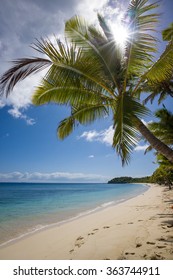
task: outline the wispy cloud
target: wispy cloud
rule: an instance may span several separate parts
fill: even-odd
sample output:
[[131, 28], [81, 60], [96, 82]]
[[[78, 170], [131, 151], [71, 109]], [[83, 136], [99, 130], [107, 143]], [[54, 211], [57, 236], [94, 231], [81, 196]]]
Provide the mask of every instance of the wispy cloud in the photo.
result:
[[148, 145], [147, 144], [145, 145], [137, 145], [134, 150], [137, 151], [145, 151], [147, 149]]
[[45, 173], [39, 172], [35, 172], [31, 173], [27, 172], [12, 172], [10, 173], [0, 173], [0, 181], [3, 182], [63, 182], [67, 181], [74, 182], [106, 182], [108, 179], [108, 177], [98, 174], [90, 174], [80, 173], [60, 172]]
[[[111, 146], [113, 141], [113, 137], [114, 131], [112, 126], [111, 126], [107, 129], [99, 131], [95, 130], [87, 131], [83, 132], [78, 138], [78, 139], [82, 139], [82, 138], [89, 142], [99, 142], [105, 144], [109, 146]], [[147, 144], [145, 145], [137, 145], [134, 149], [134, 151], [140, 152], [141, 151], [145, 151], [148, 146]]]
[[103, 143], [107, 145], [112, 145], [113, 137], [113, 135], [114, 131], [112, 126], [108, 127], [110, 128], [104, 130], [98, 131], [94, 130], [88, 131], [83, 132], [78, 138], [79, 139], [83, 138], [84, 139], [89, 142], [99, 142]]
[[[77, 1], [79, 0], [63, 1], [59, 0], [53, 1], [42, 0], [42, 1], [27, 0], [17, 1], [14, 6], [10, 1], [1, 0], [0, 21], [0, 31], [1, 35], [0, 46], [0, 55], [1, 59], [0, 70], [0, 76], [11, 66], [6, 63], [19, 57], [34, 56], [39, 55], [33, 49], [28, 47], [34, 40], [34, 38], [49, 37], [51, 38], [52, 34], [59, 38], [64, 37], [64, 22], [76, 14], [82, 15], [95, 22], [97, 15], [97, 11], [101, 9], [109, 0], [87, 0]], [[31, 76], [17, 85], [7, 99], [6, 98], [0, 99], [0, 109], [6, 106], [10, 107], [8, 111], [14, 118], [23, 119], [28, 124], [33, 125], [35, 121], [31, 118], [27, 116], [27, 110], [31, 104], [31, 99], [34, 88], [38, 83], [41, 76], [44, 77], [44, 71]], [[33, 13], [28, 13], [29, 9]]]
[[89, 155], [88, 158], [94, 158], [94, 155]]
[[20, 111], [18, 111], [20, 110], [16, 107], [13, 108], [8, 110], [8, 113], [14, 117], [14, 118], [18, 119], [18, 118], [22, 119], [26, 121], [27, 125], [34, 125], [36, 123], [34, 119], [33, 118], [29, 118], [26, 114], [24, 114]]

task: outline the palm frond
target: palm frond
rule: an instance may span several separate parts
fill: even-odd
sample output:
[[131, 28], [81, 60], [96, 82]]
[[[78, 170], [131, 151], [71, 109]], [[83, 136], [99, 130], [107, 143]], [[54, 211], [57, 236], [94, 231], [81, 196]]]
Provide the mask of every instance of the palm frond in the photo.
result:
[[147, 79], [148, 83], [149, 84], [153, 85], [154, 84], [163, 83], [168, 81], [172, 78], [173, 72], [173, 39], [167, 46], [165, 50], [160, 57], [157, 62], [155, 62], [151, 68], [146, 72], [142, 78], [143, 79]]
[[170, 112], [165, 108], [161, 109], [160, 109], [155, 112], [155, 117], [160, 120], [157, 122], [153, 122], [148, 124], [148, 128], [152, 131], [154, 135], [166, 144], [169, 145], [173, 145], [173, 114]]
[[[76, 16], [66, 22], [65, 31], [67, 38], [73, 42], [78, 46], [82, 48], [82, 50], [86, 52], [86, 56], [92, 61], [93, 60], [97, 60], [100, 65], [102, 65], [102, 69], [105, 74], [105, 79], [107, 76], [107, 80], [111, 81], [113, 88], [117, 87], [118, 89], [118, 81], [116, 80], [116, 76], [112, 73], [112, 69], [110, 69], [110, 64], [108, 64], [114, 60], [116, 56], [112, 56], [112, 60], [110, 60], [110, 57], [111, 50], [114, 51], [114, 49], [112, 43], [108, 42], [107, 41], [105, 36], [99, 32], [92, 26], [88, 25], [84, 19], [80, 17]], [[108, 62], [104, 54], [106, 51], [109, 60]], [[117, 69], [115, 68], [114, 72]], [[108, 55], [109, 52], [109, 56]]]
[[12, 91], [14, 87], [18, 82], [23, 80], [30, 75], [34, 73], [36, 73], [51, 65], [51, 61], [47, 59], [41, 58], [35, 57], [37, 58], [23, 58], [13, 61], [14, 66], [12, 67], [3, 74], [0, 78], [0, 93], [5, 95], [8, 96], [8, 94]]
[[153, 150], [153, 149], [151, 145], [150, 145], [145, 149], [144, 153], [145, 155], [149, 152]]
[[[71, 85], [67, 86], [60, 86], [54, 87], [46, 82], [44, 82], [43, 86], [39, 86], [36, 90], [33, 96], [32, 100], [33, 104], [38, 105], [46, 104], [52, 102], [58, 104], [62, 104], [66, 105], [75, 106], [82, 104], [95, 104], [102, 103], [106, 105], [107, 104], [111, 103], [112, 99], [108, 96], [106, 96], [99, 91], [93, 88], [87, 89], [88, 88], [74, 87]], [[47, 86], [45, 85], [48, 84]]]
[[147, 0], [132, 0], [130, 4], [125, 18], [128, 25], [129, 33], [131, 34], [129, 39], [126, 45], [126, 74], [124, 86], [124, 90], [126, 88], [127, 82], [129, 75], [134, 75], [138, 77], [142, 75], [152, 64], [153, 57], [153, 53], [156, 52], [156, 38], [152, 34], [159, 16], [158, 14], [151, 12], [158, 6], [158, 2], [149, 5]]
[[150, 84], [148, 87], [148, 82], [147, 80], [142, 84], [143, 92], [145, 92], [149, 94], [147, 97], [146, 99], [145, 97], [144, 104], [145, 104], [150, 101], [151, 103], [156, 99], [154, 98], [158, 97], [158, 104], [161, 104], [162, 101], [166, 99], [165, 98], [169, 96], [173, 97], [173, 82], [172, 80], [168, 81], [160, 82], [162, 83]]
[[46, 88], [48, 83], [53, 87], [65, 87], [63, 88], [71, 87], [76, 88], [78, 87], [86, 89], [95, 88], [95, 91], [101, 91], [105, 90], [109, 96], [114, 96], [114, 92], [111, 87], [112, 86], [107, 79], [102, 68], [102, 66], [95, 57], [91, 60], [82, 50], [74, 45], [68, 46], [64, 46], [61, 42], [61, 49], [57, 51], [57, 59], [54, 54], [52, 65], [44, 78], [43, 86]]
[[171, 41], [173, 38], [173, 23], [171, 23], [168, 28], [164, 29], [162, 33], [162, 37], [164, 41]]
[[129, 163], [130, 159], [130, 155], [140, 138], [139, 137], [140, 135], [135, 125], [135, 119], [136, 117], [141, 118], [149, 114], [149, 111], [136, 100], [132, 98], [127, 93], [124, 95], [122, 95], [117, 98], [117, 101], [114, 114], [114, 129], [113, 146], [116, 150], [117, 154], [120, 155], [122, 162], [123, 165]]
[[93, 123], [96, 119], [101, 118], [102, 118], [108, 115], [108, 110], [105, 105], [99, 104], [95, 105], [84, 105], [80, 107], [72, 107], [72, 111], [70, 116], [62, 121], [61, 120], [60, 124], [57, 129], [58, 138], [63, 139], [71, 134], [74, 129], [76, 124], [79, 123], [85, 125], [87, 125]]
[[74, 116], [69, 116], [71, 117], [66, 118], [60, 122], [59, 126], [58, 127], [57, 132], [58, 138], [63, 140], [65, 138], [70, 135], [73, 131], [75, 127], [75, 123], [76, 123], [74, 118], [72, 117]]

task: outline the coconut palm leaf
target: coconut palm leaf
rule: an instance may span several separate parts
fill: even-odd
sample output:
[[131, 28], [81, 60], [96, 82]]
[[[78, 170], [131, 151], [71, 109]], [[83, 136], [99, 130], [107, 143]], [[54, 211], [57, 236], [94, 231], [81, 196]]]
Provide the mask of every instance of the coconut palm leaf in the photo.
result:
[[72, 111], [70, 116], [67, 118], [61, 121], [60, 124], [57, 129], [58, 138], [63, 139], [73, 132], [74, 129], [77, 123], [84, 125], [93, 123], [96, 119], [101, 118], [105, 118], [103, 117], [108, 116], [108, 110], [105, 105], [100, 104], [96, 104], [98, 105], [84, 105], [81, 107], [72, 107]]
[[161, 83], [153, 84], [148, 87], [148, 86], [145, 82], [145, 85], [143, 85], [143, 90], [144, 92], [148, 92], [150, 94], [146, 97], [148, 98], [145, 98], [144, 103], [145, 105], [149, 100], [152, 103], [157, 96], [158, 98], [158, 104], [161, 104], [162, 101], [166, 99], [165, 98], [169, 96], [173, 97], [173, 81], [171, 80], [169, 81], [165, 81]]
[[[92, 26], [87, 25], [87, 24], [83, 18], [75, 16], [73, 18], [66, 22], [65, 29], [65, 33], [68, 39], [70, 40], [80, 47], [85, 51], [88, 58], [91, 57], [97, 59], [98, 61], [102, 66], [104, 70], [105, 76], [107, 76], [109, 80], [113, 81], [113, 87], [117, 87], [118, 89], [118, 82], [115, 75], [114, 76], [110, 68], [110, 62], [114, 61], [114, 59], [110, 59], [110, 53], [116, 49], [112, 47], [112, 44], [110, 44], [107, 41], [105, 36], [99, 32]], [[112, 55], [112, 58], [116, 57], [116, 61], [115, 65], [119, 68], [119, 65], [121, 61], [121, 57], [119, 57], [119, 61], [117, 63], [117, 55], [115, 56]], [[113, 34], [112, 36], [112, 42], [113, 40]], [[105, 51], [107, 55], [104, 55]], [[107, 61], [106, 56], [109, 60]], [[114, 72], [115, 70], [117, 68], [114, 68]]]
[[[73, 87], [72, 84], [68, 86], [61, 86], [53, 87], [49, 84], [45, 80], [43, 85], [37, 88], [34, 95], [32, 99], [33, 104], [38, 105], [40, 105], [52, 102], [54, 103], [68, 105], [72, 106], [76, 106], [80, 104], [97, 104], [102, 102], [104, 104], [108, 104], [112, 102], [112, 98], [103, 94], [101, 94], [101, 91], [97, 91], [96, 88], [90, 88], [90, 89], [78, 87]], [[47, 83], [47, 87], [45, 84]]]
[[156, 63], [153, 64], [153, 65], [148, 71], [142, 78], [145, 79], [147, 79], [148, 84], [150, 85], [167, 82], [168, 81], [172, 78], [173, 72], [173, 39], [168, 45], [165, 50]]
[[165, 143], [169, 145], [172, 145], [173, 143], [173, 114], [165, 108], [161, 109], [160, 109], [155, 112], [155, 116], [158, 120], [159, 118], [159, 122], [153, 122], [148, 125], [149, 129], [160, 139]]
[[126, 165], [130, 160], [130, 155], [139, 140], [140, 135], [134, 124], [135, 123], [135, 119], [136, 117], [141, 118], [149, 114], [149, 110], [143, 106], [136, 100], [130, 96], [129, 96], [127, 92], [125, 95], [122, 95], [117, 98], [116, 107], [114, 105], [114, 128], [115, 130], [113, 140], [113, 146], [116, 150], [119, 155], [120, 155], [122, 162], [123, 166], [126, 162]]
[[163, 40], [166, 41], [171, 41], [173, 38], [173, 23], [171, 23], [168, 28], [167, 27], [164, 31], [163, 29], [162, 36]]
[[[126, 62], [126, 69], [124, 81], [124, 89], [125, 91], [128, 84], [128, 80], [131, 79], [131, 76], [141, 77], [152, 64], [153, 59], [153, 55], [156, 51], [156, 43], [157, 39], [151, 35], [153, 31], [158, 20], [158, 14], [152, 13], [152, 10], [158, 6], [158, 2], [151, 4], [147, 5], [148, 1], [146, 0], [132, 0], [125, 16], [125, 20], [128, 25], [128, 30], [130, 34], [130, 38], [126, 43], [126, 50], [125, 55], [126, 59], [125, 64]], [[138, 81], [137, 83], [136, 90], [138, 86]]]
[[47, 59], [37, 57], [35, 58], [23, 58], [13, 61], [14, 66], [5, 72], [0, 79], [0, 86], [1, 84], [0, 92], [8, 96], [8, 95], [13, 89], [18, 82], [23, 80], [30, 75], [34, 73], [36, 73], [51, 65], [51, 61]]
[[138, 76], [145, 72], [147, 68], [151, 65], [153, 58], [153, 53], [156, 52], [156, 38], [151, 35], [151, 33], [155, 27], [155, 25], [158, 20], [158, 14], [150, 12], [158, 6], [157, 2], [153, 4], [146, 5], [148, 1], [144, 0], [135, 0], [130, 3], [126, 16], [125, 16], [129, 26], [129, 31], [131, 35], [127, 42], [126, 49], [126, 54], [127, 60], [125, 85], [126, 87], [126, 81], [129, 75], [132, 74]]
[[[173, 145], [173, 114], [169, 111], [167, 110], [165, 106], [163, 107], [165, 108], [160, 109], [155, 112], [155, 117], [160, 121], [150, 123], [148, 124], [148, 128], [152, 131], [154, 135], [164, 143], [171, 146]], [[145, 153], [152, 150], [152, 147], [150, 146], [146, 149]]]

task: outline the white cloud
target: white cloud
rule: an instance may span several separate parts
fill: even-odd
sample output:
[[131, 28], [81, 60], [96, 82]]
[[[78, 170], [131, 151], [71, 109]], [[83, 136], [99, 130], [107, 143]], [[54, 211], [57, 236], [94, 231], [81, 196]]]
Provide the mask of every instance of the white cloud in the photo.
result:
[[31, 118], [30, 118], [25, 114], [22, 113], [22, 111], [21, 113], [17, 107], [15, 107], [13, 108], [9, 110], [8, 109], [8, 113], [12, 115], [14, 118], [19, 119], [17, 118], [24, 119], [26, 121], [27, 125], [33, 125], [35, 124], [35, 120]]
[[65, 172], [55, 172], [49, 173], [35, 172], [31, 173], [27, 172], [21, 173], [23, 172], [12, 172], [10, 173], [0, 173], [0, 181], [3, 182], [61, 182], [70, 181], [75, 182], [79, 181], [90, 182], [104, 182], [108, 180], [108, 177], [102, 175], [96, 174], [75, 173]]
[[4, 98], [0, 101], [0, 108], [4, 107], [5, 106], [11, 107], [8, 111], [8, 113], [17, 119], [21, 119], [25, 120], [28, 125], [32, 125], [35, 124], [35, 119], [31, 118], [24, 113], [22, 112], [26, 111], [31, 106], [32, 102], [32, 97], [35, 87], [43, 76], [44, 76], [45, 72], [45, 70], [41, 72], [29, 77], [25, 80], [21, 82], [17, 85], [16, 86], [13, 91], [7, 98], [2, 97]]
[[78, 137], [78, 139], [83, 138], [87, 141], [90, 142], [94, 142], [94, 141], [103, 143], [107, 145], [112, 145], [113, 137], [113, 135], [114, 131], [112, 126], [108, 127], [110, 128], [104, 130], [98, 131], [94, 130], [90, 131], [87, 132], [87, 131], [83, 133], [83, 134]]
[[[89, 142], [100, 142], [107, 145], [111, 146], [113, 141], [113, 135], [114, 131], [112, 126], [108, 127], [110, 128], [104, 130], [98, 131], [94, 130], [90, 131], [86, 131], [82, 133], [83, 134], [79, 136], [78, 139], [80, 139], [82, 138]], [[145, 145], [137, 145], [134, 149], [134, 151], [138, 151], [137, 152], [141, 151], [145, 151], [148, 146], [147, 144]]]
[[[38, 55], [33, 49], [28, 47], [34, 40], [34, 38], [47, 37], [53, 38], [53, 33], [60, 37], [64, 36], [64, 22], [76, 14], [84, 16], [86, 19], [95, 23], [97, 16], [97, 12], [99, 11], [107, 16], [115, 12], [115, 5], [118, 1], [111, 2], [108, 0], [87, 0], [77, 1], [79, 0], [64, 1], [59, 0], [50, 2], [49, 4], [45, 1], [39, 1], [30, 0], [32, 1], [23, 0], [21, 6], [19, 0], [14, 7], [10, 1], [2, 0], [2, 5], [0, 21], [0, 29], [2, 37], [0, 44], [0, 56], [4, 57], [0, 67], [1, 75], [9, 66], [7, 62], [19, 57], [33, 56]], [[11, 107], [8, 111], [13, 117], [25, 120], [27, 124], [33, 124], [34, 120], [22, 112], [27, 110], [31, 104], [31, 97], [35, 87], [40, 79], [46, 71], [29, 76], [27, 79], [16, 85], [13, 91], [6, 100], [4, 97], [0, 102], [0, 108], [7, 106]], [[32, 10], [32, 13], [27, 13], [28, 10]], [[14, 45], [10, 45], [12, 41]]]
[[148, 147], [148, 145], [139, 145], [137, 146], [136, 146], [134, 150], [137, 151], [145, 151]]
[[78, 5], [76, 7], [76, 13], [83, 16], [89, 21], [93, 20], [92, 21], [92, 22], [96, 19], [97, 15], [97, 12], [101, 10], [108, 2], [108, 0], [82, 0], [84, 1], [79, 1]]
[[89, 155], [88, 158], [94, 158], [94, 155]]
[[2, 101], [4, 100], [0, 100], [0, 108], [1, 110], [4, 106], [5, 108], [5, 102]]

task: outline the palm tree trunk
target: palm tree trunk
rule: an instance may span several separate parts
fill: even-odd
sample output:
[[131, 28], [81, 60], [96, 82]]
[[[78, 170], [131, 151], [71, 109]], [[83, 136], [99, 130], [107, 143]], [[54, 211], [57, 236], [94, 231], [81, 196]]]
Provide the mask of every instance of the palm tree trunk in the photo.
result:
[[145, 138], [150, 144], [152, 147], [153, 148], [168, 159], [169, 161], [173, 163], [173, 150], [170, 148], [157, 138], [154, 135], [143, 123], [142, 121], [137, 118], [135, 118], [136, 127], [139, 131]]

